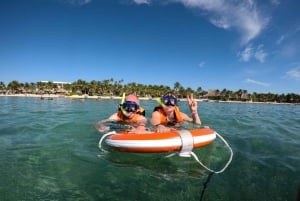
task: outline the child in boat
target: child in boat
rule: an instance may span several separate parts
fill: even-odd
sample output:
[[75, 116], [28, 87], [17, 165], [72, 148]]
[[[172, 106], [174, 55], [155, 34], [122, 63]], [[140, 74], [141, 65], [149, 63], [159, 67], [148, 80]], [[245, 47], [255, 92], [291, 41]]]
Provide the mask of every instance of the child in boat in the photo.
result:
[[123, 123], [130, 126], [131, 127], [130, 131], [133, 132], [142, 132], [146, 131], [146, 126], [147, 120], [145, 117], [145, 110], [139, 105], [139, 101], [138, 97], [133, 94], [129, 94], [131, 95], [126, 96], [125, 101], [122, 100], [121, 104], [119, 105], [118, 112], [115, 113], [111, 115], [108, 119], [100, 121], [96, 124], [96, 127], [99, 132], [106, 132], [110, 130], [110, 127], [105, 125], [106, 122], [114, 122]]
[[179, 123], [186, 122], [193, 122], [194, 124], [201, 125], [201, 121], [197, 111], [197, 101], [194, 100], [193, 95], [193, 94], [187, 96], [188, 105], [190, 109], [192, 116], [192, 118], [187, 115], [179, 110], [178, 101], [175, 95], [169, 92], [166, 94], [159, 100], [160, 104], [159, 106], [155, 107], [151, 117], [151, 123], [154, 127], [154, 130], [158, 132], [166, 132], [171, 130], [173, 129], [168, 126], [177, 126], [181, 124]]

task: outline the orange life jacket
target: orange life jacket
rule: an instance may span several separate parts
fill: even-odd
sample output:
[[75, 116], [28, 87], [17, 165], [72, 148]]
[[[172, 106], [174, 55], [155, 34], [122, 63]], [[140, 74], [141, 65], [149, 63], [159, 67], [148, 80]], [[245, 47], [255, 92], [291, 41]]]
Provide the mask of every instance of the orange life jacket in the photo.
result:
[[127, 118], [123, 113], [120, 108], [122, 106], [119, 106], [118, 112], [117, 114], [118, 118], [118, 122], [133, 123], [137, 122], [137, 120], [140, 115], [145, 116], [145, 112], [144, 108], [140, 107], [139, 108], [135, 114], [132, 114], [134, 115], [130, 118]]
[[183, 119], [178, 106], [175, 106], [174, 112], [175, 122], [168, 122], [167, 117], [164, 111], [162, 106], [158, 106], [154, 108], [154, 111], [158, 111], [160, 114], [160, 124], [164, 125], [173, 124], [179, 123], [183, 122]]

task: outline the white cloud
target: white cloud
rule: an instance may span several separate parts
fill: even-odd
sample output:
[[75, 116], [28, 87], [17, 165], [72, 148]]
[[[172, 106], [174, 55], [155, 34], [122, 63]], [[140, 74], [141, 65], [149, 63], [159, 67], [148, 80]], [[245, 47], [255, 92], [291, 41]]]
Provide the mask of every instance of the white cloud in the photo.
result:
[[287, 36], [283, 35], [276, 41], [276, 44], [280, 45], [278, 44], [281, 44], [285, 39], [286, 37]]
[[234, 0], [181, 0], [170, 0], [176, 2], [180, 2], [187, 7], [192, 8], [197, 8], [205, 11], [211, 23], [220, 28], [227, 29], [232, 28], [238, 30], [241, 34], [243, 44], [246, 44], [253, 39], [258, 36], [268, 23], [270, 19], [269, 17], [263, 15], [263, 14], [258, 8], [255, 2], [251, 0], [242, 0], [238, 1]]
[[243, 51], [238, 53], [238, 56], [240, 56], [240, 60], [246, 62], [248, 62], [253, 55], [253, 48], [251, 46], [250, 44], [250, 46], [246, 47]]
[[[182, 3], [185, 7], [193, 9], [197, 9], [204, 14], [212, 24], [220, 28], [225, 29], [234, 29], [238, 31], [241, 35], [241, 43], [246, 44], [258, 36], [267, 25], [271, 17], [265, 15], [267, 13], [259, 9], [255, 1], [253, 0], [214, 0], [168, 0], [167, 3]], [[149, 4], [154, 1], [161, 2], [157, 0], [132, 0], [138, 4]], [[270, 3], [274, 5], [278, 5], [280, 1], [276, 0], [272, 0]]]
[[201, 62], [197, 65], [201, 68], [205, 66], [204, 65], [207, 63], [203, 62]]
[[268, 87], [271, 85], [268, 83], [262, 82], [247, 78], [246, 80], [245, 78], [245, 82], [248, 83], [255, 84], [261, 86]]
[[267, 53], [262, 49], [263, 47], [263, 45], [259, 45], [257, 48], [255, 53], [254, 56], [260, 63], [264, 63], [265, 59], [267, 55]]
[[277, 39], [276, 44], [280, 45], [283, 41], [285, 41], [293, 39], [295, 36], [296, 38], [299, 31], [300, 31], [300, 27], [298, 26], [292, 30], [288, 31], [284, 34], [282, 34], [278, 40]]
[[151, 2], [151, 0], [132, 0], [137, 4], [150, 4]]
[[219, 19], [210, 19], [210, 22], [217, 27], [225, 29], [229, 29], [231, 26], [231, 25], [226, 18], [221, 18]]
[[297, 68], [292, 69], [287, 72], [286, 71], [286, 75], [289, 79], [290, 78], [297, 80], [300, 80], [300, 67], [295, 67]]
[[92, 2], [92, 0], [64, 0], [65, 2], [73, 5], [79, 6], [87, 4]]
[[264, 63], [266, 58], [268, 54], [263, 50], [263, 46], [262, 44], [258, 45], [255, 49], [251, 44], [246, 47], [245, 48], [242, 52], [238, 52], [238, 57], [240, 57], [240, 61], [246, 62], [251, 61], [249, 60], [253, 58], [259, 61], [260, 63]]
[[277, 6], [281, 3], [280, 2], [279, 0], [271, 0], [271, 4]]

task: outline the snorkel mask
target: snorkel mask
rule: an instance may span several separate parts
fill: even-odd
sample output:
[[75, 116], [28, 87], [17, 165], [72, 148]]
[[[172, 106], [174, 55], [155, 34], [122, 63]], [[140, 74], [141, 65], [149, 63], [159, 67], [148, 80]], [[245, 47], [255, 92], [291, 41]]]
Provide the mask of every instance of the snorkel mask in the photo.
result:
[[139, 104], [135, 103], [137, 102], [129, 101], [125, 101], [125, 93], [123, 93], [123, 94], [120, 105], [120, 110], [122, 111], [123, 115], [127, 116], [127, 117], [131, 116], [130, 113], [135, 113], [137, 112], [139, 108]]
[[137, 112], [138, 108], [139, 110], [139, 105], [137, 103], [130, 101], [125, 101], [121, 106], [123, 109], [124, 110], [127, 112], [133, 112], [133, 113]]
[[177, 98], [173, 95], [170, 93], [167, 94], [162, 97], [163, 98], [157, 99], [157, 101], [162, 107], [171, 106], [176, 106], [178, 101], [177, 102]]
[[163, 105], [170, 106], [176, 106], [177, 104], [177, 99], [174, 95], [170, 94], [166, 95], [162, 97], [162, 102], [165, 104]]

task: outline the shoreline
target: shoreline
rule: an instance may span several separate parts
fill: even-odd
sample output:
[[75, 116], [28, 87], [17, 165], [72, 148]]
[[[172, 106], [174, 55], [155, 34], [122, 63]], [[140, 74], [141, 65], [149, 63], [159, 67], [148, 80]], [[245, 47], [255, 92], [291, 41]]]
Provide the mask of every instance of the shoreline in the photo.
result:
[[[86, 99], [105, 100], [119, 100], [123, 97], [119, 96], [95, 96], [79, 95], [75, 95], [69, 96], [65, 95], [47, 94], [40, 95], [34, 94], [8, 94], [10, 95], [4, 94], [0, 94], [0, 97], [22, 97], [41, 98], [58, 98], [77, 99]], [[219, 103], [233, 103], [252, 104], [265, 104], [284, 105], [300, 105], [300, 103], [287, 103], [267, 102], [261, 102], [241, 101], [221, 101], [202, 99], [194, 99], [198, 102], [209, 102], [214, 103], [212, 102]], [[155, 100], [155, 98], [143, 97], [139, 97], [140, 100]], [[179, 97], [179, 101], [188, 101], [185, 99], [180, 99]]]

